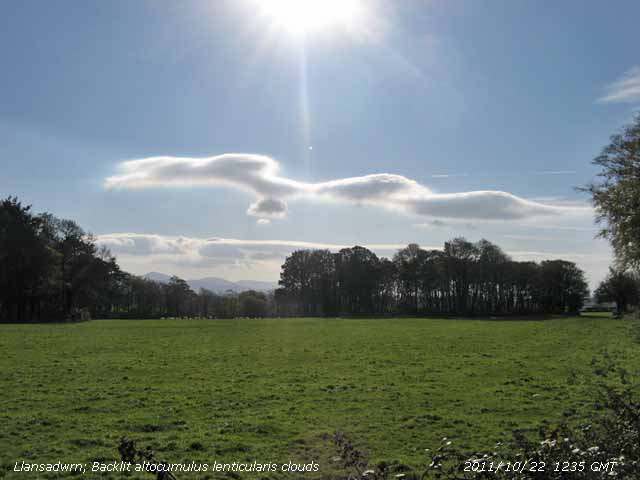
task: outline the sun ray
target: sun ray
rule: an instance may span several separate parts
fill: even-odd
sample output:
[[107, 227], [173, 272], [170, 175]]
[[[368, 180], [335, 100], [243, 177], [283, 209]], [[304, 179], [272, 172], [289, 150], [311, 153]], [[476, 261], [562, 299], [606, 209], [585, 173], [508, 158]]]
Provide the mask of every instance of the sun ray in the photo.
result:
[[309, 148], [311, 145], [311, 120], [309, 108], [309, 99], [307, 73], [307, 58], [304, 43], [300, 46], [299, 59], [299, 100], [301, 128], [303, 151], [307, 176], [311, 174], [311, 152]]

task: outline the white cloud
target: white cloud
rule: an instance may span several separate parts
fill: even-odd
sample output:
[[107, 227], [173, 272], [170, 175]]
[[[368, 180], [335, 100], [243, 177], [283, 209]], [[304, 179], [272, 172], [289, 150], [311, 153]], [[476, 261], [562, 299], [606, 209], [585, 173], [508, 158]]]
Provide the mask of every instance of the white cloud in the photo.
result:
[[504, 191], [479, 191], [452, 193], [436, 193], [416, 181], [400, 175], [385, 173], [346, 178], [316, 183], [301, 182], [278, 175], [279, 165], [275, 160], [267, 156], [248, 154], [225, 154], [220, 156], [201, 158], [177, 157], [154, 157], [123, 162], [118, 166], [119, 173], [106, 179], [105, 184], [106, 188], [141, 188], [191, 186], [204, 187], [227, 186], [250, 192], [258, 199], [248, 207], [247, 214], [263, 218], [284, 218], [287, 214], [287, 201], [302, 199], [374, 206], [402, 214], [453, 219], [516, 220], [540, 217], [556, 217], [593, 214], [590, 207], [554, 206], [525, 199]]
[[419, 215], [424, 216], [444, 218], [478, 219], [487, 220], [514, 220], [540, 216], [556, 216], [565, 213], [564, 208], [542, 204], [524, 199], [507, 192], [497, 191], [474, 191], [448, 194], [427, 195], [406, 199], [406, 205], [409, 210]]
[[640, 102], [640, 66], [634, 66], [625, 73], [622, 77], [611, 84], [607, 87], [605, 95], [598, 99], [599, 102], [604, 103], [623, 103]]
[[[197, 238], [181, 236], [167, 236], [152, 234], [128, 233], [112, 233], [96, 236], [97, 242], [108, 247], [116, 254], [135, 255], [149, 255], [153, 254], [174, 255], [199, 255], [208, 256], [217, 249], [224, 252], [223, 248], [231, 247], [233, 252], [239, 249], [249, 252], [267, 249], [279, 249], [286, 251], [297, 249], [327, 249], [336, 251], [353, 245], [289, 240], [248, 240], [216, 237], [206, 238]], [[405, 244], [372, 244], [368, 247], [384, 250], [402, 248]]]
[[273, 198], [263, 198], [250, 205], [247, 211], [248, 215], [259, 217], [264, 217], [260, 219], [273, 218], [282, 218], [286, 217], [288, 208], [285, 201]]
[[474, 230], [477, 228], [473, 223], [464, 221], [457, 220], [445, 221], [438, 219], [434, 219], [426, 222], [414, 224], [413, 227], [417, 228], [429, 230], [442, 229], [447, 229], [455, 231], [466, 230]]
[[[182, 236], [166, 236], [151, 234], [129, 233], [114, 233], [96, 236], [97, 243], [106, 246], [116, 255], [130, 257], [178, 257], [193, 261], [198, 259], [205, 260], [217, 259], [224, 264], [242, 262], [249, 263], [263, 259], [276, 257], [283, 261], [285, 256], [297, 249], [325, 249], [337, 251], [354, 245], [288, 240], [247, 240], [215, 237], [209, 238], [193, 238]], [[386, 254], [402, 248], [407, 244], [368, 244], [364, 247]]]
[[114, 234], [101, 235], [97, 237], [98, 243], [105, 245], [113, 251], [119, 253], [130, 255], [142, 255], [161, 254], [176, 255], [187, 254], [200, 246], [200, 240], [181, 236], [174, 237], [151, 234], [123, 233], [116, 233]]

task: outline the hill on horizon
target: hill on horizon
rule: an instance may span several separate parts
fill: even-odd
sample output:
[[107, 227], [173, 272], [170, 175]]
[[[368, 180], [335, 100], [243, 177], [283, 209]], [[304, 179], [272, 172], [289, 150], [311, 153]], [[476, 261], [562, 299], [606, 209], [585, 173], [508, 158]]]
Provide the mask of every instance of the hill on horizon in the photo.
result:
[[[251, 280], [242, 280], [234, 282], [218, 277], [207, 277], [198, 279], [185, 279], [191, 289], [197, 292], [202, 288], [210, 290], [216, 293], [220, 293], [228, 291], [241, 292], [251, 290], [266, 292], [273, 290], [277, 288], [277, 282], [270, 282]], [[142, 277], [162, 283], [168, 283], [172, 276], [159, 272], [149, 272]]]

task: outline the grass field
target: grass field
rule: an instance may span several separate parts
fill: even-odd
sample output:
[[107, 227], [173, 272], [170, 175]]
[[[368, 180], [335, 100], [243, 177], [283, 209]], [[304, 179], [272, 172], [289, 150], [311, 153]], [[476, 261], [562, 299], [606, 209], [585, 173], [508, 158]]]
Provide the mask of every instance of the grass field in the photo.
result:
[[330, 471], [333, 448], [328, 436], [338, 428], [348, 433], [375, 459], [421, 465], [424, 448], [436, 446], [443, 435], [451, 438], [461, 449], [489, 448], [515, 428], [535, 428], [542, 420], [557, 421], [570, 409], [578, 420], [591, 414], [595, 379], [591, 362], [605, 351], [636, 375], [640, 364], [640, 347], [634, 342], [629, 322], [595, 317], [541, 321], [501, 321], [409, 319], [318, 319], [107, 321], [52, 325], [0, 325], [0, 446], [2, 469], [8, 478], [36, 478], [10, 471], [15, 461], [89, 461], [119, 459], [116, 447], [120, 437], [126, 435], [157, 448], [160, 456], [172, 462], [227, 460], [319, 462], [322, 474]]

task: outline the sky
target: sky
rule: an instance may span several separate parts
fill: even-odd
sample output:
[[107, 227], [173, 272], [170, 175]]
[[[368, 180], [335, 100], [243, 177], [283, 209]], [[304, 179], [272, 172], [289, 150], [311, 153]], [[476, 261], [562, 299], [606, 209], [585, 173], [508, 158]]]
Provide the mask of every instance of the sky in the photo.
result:
[[640, 57], [637, 46], [638, 1], [591, 2], [372, 0], [299, 0], [262, 0], [51, 2], [27, 1], [2, 2], [0, 16], [0, 196], [16, 195], [36, 210], [75, 220], [115, 254], [123, 268], [136, 274], [157, 271], [190, 279], [208, 277], [277, 281], [282, 260], [294, 249], [365, 245], [385, 257], [412, 241], [426, 248], [441, 248], [444, 241], [462, 235], [473, 242], [486, 237], [517, 260], [569, 259], [585, 270], [592, 288], [605, 276], [612, 259], [608, 242], [599, 239], [588, 197], [574, 188], [592, 180], [598, 171], [590, 162], [640, 107]]

